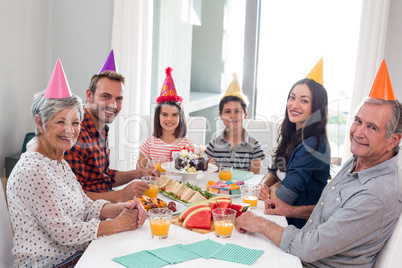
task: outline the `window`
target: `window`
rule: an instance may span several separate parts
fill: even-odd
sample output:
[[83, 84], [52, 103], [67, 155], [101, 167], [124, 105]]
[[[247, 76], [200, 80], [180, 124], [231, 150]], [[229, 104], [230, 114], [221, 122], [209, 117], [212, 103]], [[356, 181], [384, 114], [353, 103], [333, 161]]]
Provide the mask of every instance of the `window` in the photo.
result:
[[261, 10], [258, 63], [256, 110], [256, 115], [262, 115], [273, 121], [282, 122], [284, 114], [287, 95], [292, 85], [307, 75], [321, 57], [324, 57], [324, 86], [327, 90], [329, 103], [329, 117], [327, 129], [330, 142], [333, 164], [339, 164], [344, 151], [343, 145], [346, 129], [347, 116], [349, 111], [351, 97], [353, 90], [354, 72], [356, 61], [362, 1], [350, 1], [346, 0], [336, 1], [310, 0], [306, 1], [292, 0], [283, 0], [281, 1], [261, 1]]
[[333, 159], [337, 163], [343, 153], [343, 145], [350, 98], [353, 90], [354, 76], [362, 0], [341, 0], [337, 1], [319, 0], [283, 0], [279, 1], [241, 0], [187, 1], [163, 0], [154, 0], [154, 35], [152, 89], [152, 102], [160, 91], [164, 78], [164, 70], [169, 65], [175, 70], [172, 74], [179, 92], [184, 98], [185, 111], [192, 116], [202, 115], [208, 119], [206, 138], [207, 143], [215, 132], [215, 120], [218, 114], [217, 104], [222, 93], [231, 82], [231, 72], [237, 72], [239, 80], [251, 102], [249, 114], [277, 122], [282, 122], [287, 94], [294, 83], [307, 75], [320, 58], [324, 56], [324, 85], [327, 90], [329, 99], [329, 117], [328, 131]]

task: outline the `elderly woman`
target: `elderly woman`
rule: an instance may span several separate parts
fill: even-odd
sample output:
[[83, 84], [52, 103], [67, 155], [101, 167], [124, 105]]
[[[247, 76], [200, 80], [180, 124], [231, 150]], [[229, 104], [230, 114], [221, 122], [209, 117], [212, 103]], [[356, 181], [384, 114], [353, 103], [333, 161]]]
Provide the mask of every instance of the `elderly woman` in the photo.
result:
[[146, 218], [146, 213], [142, 206], [136, 201], [123, 203], [113, 203], [103, 200], [93, 201], [86, 196], [67, 162], [63, 158], [64, 152], [73, 146], [80, 131], [80, 123], [83, 117], [82, 104], [80, 98], [74, 95], [66, 98], [53, 99], [45, 98], [43, 92], [35, 95], [31, 111], [37, 127], [36, 136], [30, 144], [26, 153], [22, 154], [9, 179], [7, 190], [10, 216], [14, 230], [14, 246], [12, 252], [16, 258], [14, 266], [19, 267], [69, 267], [74, 265], [88, 245], [90, 241], [98, 237], [135, 229], [143, 225]]

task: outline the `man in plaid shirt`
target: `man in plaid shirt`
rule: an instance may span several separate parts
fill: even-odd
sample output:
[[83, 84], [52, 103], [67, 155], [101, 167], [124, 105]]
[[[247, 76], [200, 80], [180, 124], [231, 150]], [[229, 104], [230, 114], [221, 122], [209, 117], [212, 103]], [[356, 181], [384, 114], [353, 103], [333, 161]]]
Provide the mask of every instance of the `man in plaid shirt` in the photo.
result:
[[84, 107], [84, 118], [81, 124], [81, 131], [75, 145], [69, 150], [65, 152], [64, 159], [69, 163], [77, 178], [86, 193], [92, 200], [103, 199], [113, 202], [118, 202], [130, 200], [137, 196], [141, 197], [149, 186], [145, 182], [137, 181], [133, 181], [121, 190], [113, 191], [112, 187], [123, 185], [128, 183], [134, 179], [143, 176], [156, 175], [160, 175], [158, 170], [148, 169], [142, 169], [126, 171], [121, 171], [110, 169], [109, 166], [110, 150], [108, 144], [108, 132], [109, 128], [107, 124], [112, 123], [114, 119], [122, 108], [124, 77], [114, 71], [108, 70], [93, 76], [91, 80], [90, 85], [86, 92], [87, 101]]

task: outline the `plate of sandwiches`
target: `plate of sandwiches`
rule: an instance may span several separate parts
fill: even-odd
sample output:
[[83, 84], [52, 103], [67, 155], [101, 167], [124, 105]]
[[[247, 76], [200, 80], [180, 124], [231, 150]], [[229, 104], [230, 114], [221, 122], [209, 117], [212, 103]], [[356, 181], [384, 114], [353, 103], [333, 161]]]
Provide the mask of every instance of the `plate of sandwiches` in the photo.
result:
[[197, 202], [205, 200], [212, 197], [212, 196], [209, 192], [201, 190], [199, 187], [191, 185], [192, 184], [182, 182], [172, 179], [165, 175], [160, 177], [160, 187], [159, 191], [163, 194], [173, 199], [178, 202], [183, 204], [187, 206]]

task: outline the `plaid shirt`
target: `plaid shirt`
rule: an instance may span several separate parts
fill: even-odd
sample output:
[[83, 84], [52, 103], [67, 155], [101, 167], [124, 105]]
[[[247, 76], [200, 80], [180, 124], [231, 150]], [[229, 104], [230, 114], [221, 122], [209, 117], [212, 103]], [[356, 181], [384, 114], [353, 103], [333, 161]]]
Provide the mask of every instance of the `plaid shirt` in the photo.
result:
[[114, 180], [117, 170], [109, 169], [109, 165], [110, 151], [108, 143], [108, 127], [106, 124], [101, 134], [97, 129], [88, 113], [84, 110], [84, 117], [81, 123], [81, 131], [75, 145], [69, 150], [65, 152], [64, 158], [69, 164], [81, 185], [84, 191], [97, 192], [102, 192], [111, 191]]

